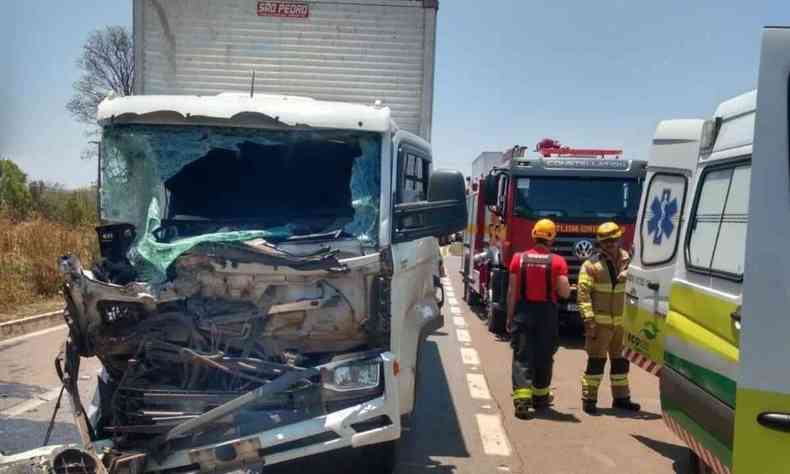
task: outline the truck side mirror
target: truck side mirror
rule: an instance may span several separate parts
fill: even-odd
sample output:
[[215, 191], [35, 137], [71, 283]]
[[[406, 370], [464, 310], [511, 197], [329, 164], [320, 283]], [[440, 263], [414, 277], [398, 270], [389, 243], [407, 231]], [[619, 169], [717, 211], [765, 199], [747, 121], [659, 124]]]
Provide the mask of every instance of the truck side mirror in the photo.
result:
[[431, 174], [428, 186], [427, 201], [401, 204], [396, 205], [394, 210], [395, 222], [393, 238], [393, 242], [407, 241], [430, 236], [435, 237], [444, 237], [464, 229], [467, 224], [466, 189], [463, 175], [459, 171], [441, 170], [435, 170]]
[[486, 206], [496, 206], [498, 203], [498, 177], [492, 174], [486, 176], [484, 183], [483, 189], [484, 197], [484, 202]]

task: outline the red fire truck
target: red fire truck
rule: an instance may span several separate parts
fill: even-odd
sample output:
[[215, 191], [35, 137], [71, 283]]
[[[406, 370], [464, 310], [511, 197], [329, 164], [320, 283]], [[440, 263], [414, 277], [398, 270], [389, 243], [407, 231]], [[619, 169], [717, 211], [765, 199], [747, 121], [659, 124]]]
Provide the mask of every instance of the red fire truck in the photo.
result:
[[508, 275], [507, 266], [513, 254], [532, 247], [531, 230], [537, 220], [548, 217], [557, 223], [558, 235], [554, 251], [567, 259], [572, 289], [571, 297], [560, 304], [561, 323], [575, 327], [581, 327], [575, 290], [579, 269], [583, 261], [595, 251], [595, 229], [601, 222], [614, 221], [625, 228], [624, 243], [626, 250], [631, 247], [647, 161], [621, 159], [622, 151], [610, 149], [575, 149], [564, 146], [552, 139], [543, 139], [531, 155], [525, 147], [517, 146], [505, 152], [501, 165], [491, 169], [485, 177], [473, 182], [468, 194], [469, 220], [464, 241], [464, 297], [470, 304], [483, 306], [490, 322], [504, 321]]

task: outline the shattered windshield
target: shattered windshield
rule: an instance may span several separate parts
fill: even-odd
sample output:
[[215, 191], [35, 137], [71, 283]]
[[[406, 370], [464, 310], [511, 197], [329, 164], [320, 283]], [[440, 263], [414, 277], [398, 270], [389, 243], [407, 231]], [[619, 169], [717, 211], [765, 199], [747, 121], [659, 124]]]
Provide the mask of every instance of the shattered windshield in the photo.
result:
[[170, 242], [201, 235], [240, 231], [277, 231], [276, 235], [285, 238], [323, 234], [352, 237], [371, 245], [377, 243], [380, 190], [380, 135], [373, 133], [349, 131], [299, 131], [207, 126], [171, 126], [126, 124], [105, 127], [103, 132], [101, 174], [101, 209], [103, 219], [112, 222], [126, 222], [137, 226], [139, 236], [151, 218], [152, 202], [158, 210], [158, 227], [150, 230], [158, 242]]

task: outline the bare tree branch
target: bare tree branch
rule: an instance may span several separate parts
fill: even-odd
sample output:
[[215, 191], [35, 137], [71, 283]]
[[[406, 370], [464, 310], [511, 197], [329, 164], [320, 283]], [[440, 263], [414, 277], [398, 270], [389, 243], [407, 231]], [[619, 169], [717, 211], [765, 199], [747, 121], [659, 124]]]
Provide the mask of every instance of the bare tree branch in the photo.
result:
[[112, 92], [123, 96], [132, 94], [134, 75], [133, 44], [130, 32], [126, 28], [119, 26], [109, 26], [102, 30], [94, 31], [87, 39], [81, 55], [77, 61], [77, 65], [82, 71], [81, 77], [73, 84], [74, 94], [66, 105], [66, 109], [80, 122], [92, 125], [96, 125], [96, 113], [98, 104]]

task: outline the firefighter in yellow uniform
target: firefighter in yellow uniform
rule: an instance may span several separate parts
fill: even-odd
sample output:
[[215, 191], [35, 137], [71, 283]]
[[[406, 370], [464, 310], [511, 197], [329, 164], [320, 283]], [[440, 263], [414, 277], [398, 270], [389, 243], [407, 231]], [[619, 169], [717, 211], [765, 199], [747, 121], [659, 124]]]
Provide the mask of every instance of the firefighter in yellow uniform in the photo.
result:
[[583, 410], [589, 414], [595, 414], [597, 410], [597, 396], [608, 355], [611, 362], [610, 377], [613, 399], [613, 407], [631, 411], [640, 411], [640, 405], [631, 401], [628, 381], [629, 361], [622, 356], [624, 341], [623, 316], [626, 272], [631, 258], [623, 248], [621, 242], [623, 230], [613, 222], [607, 222], [598, 226], [596, 235], [600, 251], [584, 262], [580, 270], [578, 282], [578, 303], [585, 327], [585, 349], [588, 355], [588, 363], [582, 379], [582, 394]]

